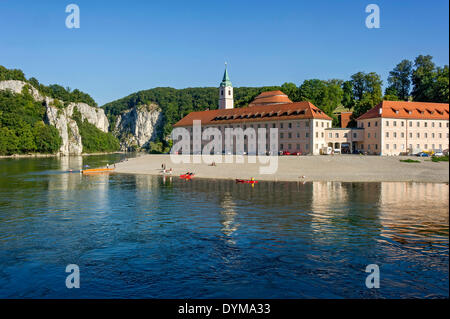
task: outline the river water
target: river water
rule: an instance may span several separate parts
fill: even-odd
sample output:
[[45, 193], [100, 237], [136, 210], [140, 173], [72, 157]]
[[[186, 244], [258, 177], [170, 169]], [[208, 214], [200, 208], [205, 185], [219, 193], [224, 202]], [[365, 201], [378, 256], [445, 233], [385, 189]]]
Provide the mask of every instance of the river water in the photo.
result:
[[[96, 167], [120, 160], [123, 155], [27, 159], [0, 159], [0, 298], [438, 298], [449, 297], [449, 186], [445, 184], [421, 183], [353, 183], [321, 182], [307, 183], [261, 182], [254, 186], [229, 181], [164, 179], [158, 176], [112, 174], [91, 176], [66, 172], [85, 166]], [[67, 264], [77, 264], [80, 271], [80, 288], [66, 289]], [[366, 267], [370, 264], [377, 264], [380, 274], [380, 288], [366, 288]]]

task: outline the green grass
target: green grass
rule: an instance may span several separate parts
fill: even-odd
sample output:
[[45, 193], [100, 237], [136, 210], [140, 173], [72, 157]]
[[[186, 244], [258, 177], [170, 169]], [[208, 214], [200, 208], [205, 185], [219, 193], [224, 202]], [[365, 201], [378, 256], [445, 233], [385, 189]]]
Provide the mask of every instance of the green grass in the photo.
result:
[[411, 163], [420, 163], [420, 161], [418, 160], [407, 159], [405, 160], [400, 160], [400, 162]]
[[447, 162], [449, 161], [449, 157], [447, 154], [446, 156], [434, 157], [432, 157], [432, 161], [435, 162]]

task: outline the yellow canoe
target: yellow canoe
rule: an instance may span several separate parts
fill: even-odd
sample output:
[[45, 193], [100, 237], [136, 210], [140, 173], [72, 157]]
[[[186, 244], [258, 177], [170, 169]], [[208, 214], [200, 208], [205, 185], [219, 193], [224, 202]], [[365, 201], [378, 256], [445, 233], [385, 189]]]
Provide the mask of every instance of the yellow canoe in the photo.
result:
[[108, 173], [114, 171], [114, 168], [99, 168], [97, 169], [90, 169], [82, 170], [83, 175], [84, 174], [101, 173]]

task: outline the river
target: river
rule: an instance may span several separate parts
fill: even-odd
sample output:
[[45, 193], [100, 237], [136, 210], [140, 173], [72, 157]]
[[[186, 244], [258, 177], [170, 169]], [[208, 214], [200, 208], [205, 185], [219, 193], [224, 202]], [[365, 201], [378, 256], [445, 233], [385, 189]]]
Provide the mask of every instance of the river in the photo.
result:
[[[160, 176], [111, 174], [87, 176], [67, 170], [78, 170], [86, 165], [96, 167], [119, 161], [123, 154], [80, 157], [0, 159], [0, 298], [449, 298], [449, 188], [447, 184], [417, 183], [261, 182], [254, 186], [226, 181], [194, 179], [186, 181], [176, 177], [164, 179]], [[80, 288], [68, 289], [65, 284], [68, 264], [77, 264], [80, 271]], [[366, 288], [366, 266], [375, 263], [379, 268], [380, 288]]]

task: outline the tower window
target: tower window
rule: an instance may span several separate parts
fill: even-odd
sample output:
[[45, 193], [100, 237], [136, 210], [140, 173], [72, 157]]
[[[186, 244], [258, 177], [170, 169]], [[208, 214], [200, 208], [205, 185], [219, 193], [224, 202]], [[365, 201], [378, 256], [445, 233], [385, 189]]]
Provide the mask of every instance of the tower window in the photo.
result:
[[228, 93], [228, 95], [231, 95], [231, 90], [229, 90]]
[[223, 97], [223, 90], [221, 90], [221, 94]]

